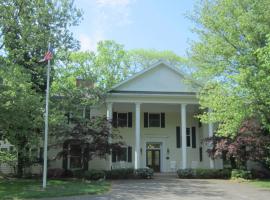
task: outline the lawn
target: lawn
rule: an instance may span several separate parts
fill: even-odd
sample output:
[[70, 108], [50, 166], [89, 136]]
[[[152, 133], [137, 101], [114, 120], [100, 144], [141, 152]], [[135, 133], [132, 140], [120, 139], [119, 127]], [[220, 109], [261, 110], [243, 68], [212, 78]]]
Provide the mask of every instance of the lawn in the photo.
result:
[[251, 183], [252, 184], [258, 187], [265, 188], [266, 188], [270, 189], [270, 179], [266, 180], [252, 180]]
[[41, 181], [33, 180], [0, 180], [0, 199], [12, 199], [17, 200], [33, 198], [57, 197], [68, 196], [78, 195], [95, 194], [100, 194], [105, 192], [110, 189], [110, 183], [105, 181], [95, 182], [88, 182], [77, 180], [50, 180], [47, 187], [46, 191], [43, 191], [41, 185]]

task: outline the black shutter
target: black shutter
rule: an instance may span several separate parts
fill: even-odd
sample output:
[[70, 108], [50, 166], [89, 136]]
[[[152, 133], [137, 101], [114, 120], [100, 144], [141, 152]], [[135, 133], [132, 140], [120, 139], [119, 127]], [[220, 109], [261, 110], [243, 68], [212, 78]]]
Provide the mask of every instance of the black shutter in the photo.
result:
[[201, 148], [200, 146], [199, 151], [200, 162], [204, 161], [203, 160], [202, 147]]
[[116, 162], [116, 151], [114, 150], [112, 150], [112, 162]]
[[69, 152], [68, 151], [68, 142], [64, 142], [63, 145], [63, 157], [62, 162], [63, 160], [62, 165], [63, 169], [67, 170], [68, 166], [67, 165], [67, 157]]
[[113, 115], [112, 124], [114, 128], [117, 128], [117, 123], [118, 119], [117, 116], [117, 112], [113, 112]]
[[165, 128], [165, 113], [161, 113], [161, 128]]
[[128, 127], [130, 127], [131, 129], [132, 125], [132, 112], [128, 112]]
[[128, 162], [132, 162], [132, 147], [130, 145], [128, 148]]
[[181, 140], [180, 127], [178, 127], [180, 126], [176, 127], [176, 147], [179, 148], [181, 147]]
[[190, 128], [186, 128], [186, 136], [187, 140], [186, 138], [187, 141], [186, 146], [189, 147], [191, 146], [190, 141], [190, 136], [191, 138], [190, 132]]
[[196, 148], [196, 127], [192, 127], [192, 148]]
[[148, 113], [146, 111], [144, 114], [144, 128], [148, 128]]

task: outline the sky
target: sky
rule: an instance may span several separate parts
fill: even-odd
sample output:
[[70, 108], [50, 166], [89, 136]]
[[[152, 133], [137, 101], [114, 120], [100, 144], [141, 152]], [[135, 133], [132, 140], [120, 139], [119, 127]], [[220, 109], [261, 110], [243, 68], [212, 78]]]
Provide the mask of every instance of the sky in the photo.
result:
[[83, 19], [80, 25], [72, 29], [76, 38], [81, 42], [81, 50], [95, 50], [98, 41], [103, 40], [113, 40], [124, 45], [126, 49], [134, 49], [138, 48], [162, 50], [170, 50], [181, 56], [185, 57], [190, 41], [195, 40], [196, 36], [190, 31], [194, 24], [188, 19], [186, 17], [186, 13], [190, 13], [193, 9], [196, 0], [74, 0], [77, 7], [83, 9]]

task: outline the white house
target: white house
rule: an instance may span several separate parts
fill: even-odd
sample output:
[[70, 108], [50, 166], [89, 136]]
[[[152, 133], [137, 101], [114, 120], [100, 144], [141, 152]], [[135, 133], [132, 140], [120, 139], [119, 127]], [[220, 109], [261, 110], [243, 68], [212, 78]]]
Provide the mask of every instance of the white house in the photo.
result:
[[[99, 106], [91, 109], [90, 116], [107, 115], [108, 119], [114, 118], [114, 125], [126, 144], [121, 153], [114, 153], [106, 159], [96, 159], [87, 163], [89, 169], [102, 169], [125, 168], [132, 167], [136, 169], [148, 166], [159, 172], [170, 172], [182, 168], [223, 168], [223, 164], [222, 160], [211, 160], [206, 152], [207, 148], [202, 142], [203, 139], [213, 135], [213, 124], [203, 124], [195, 117], [199, 112], [199, 104], [197, 94], [200, 84], [179, 71], [180, 70], [162, 61], [160, 61], [155, 64], [114, 86], [108, 93], [106, 100], [106, 105]], [[82, 166], [81, 147], [75, 144], [71, 144], [68, 146], [70, 154], [65, 160], [57, 160], [50, 163], [49, 167], [54, 168], [65, 167], [69, 169], [78, 168]], [[51, 157], [57, 153], [57, 149], [50, 149], [49, 154]]]

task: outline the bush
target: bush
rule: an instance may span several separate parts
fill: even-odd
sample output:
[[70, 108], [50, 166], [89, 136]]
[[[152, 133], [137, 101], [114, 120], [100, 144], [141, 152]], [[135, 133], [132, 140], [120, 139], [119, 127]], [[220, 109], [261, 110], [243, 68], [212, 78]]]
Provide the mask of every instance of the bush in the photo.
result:
[[84, 174], [84, 178], [87, 180], [95, 180], [104, 179], [105, 177], [105, 172], [101, 170], [92, 170], [88, 171], [85, 171]]
[[125, 168], [127, 169], [114, 169], [107, 171], [105, 171], [106, 180], [107, 179], [127, 179], [134, 178], [134, 169], [130, 168]]
[[135, 170], [135, 173], [138, 178], [142, 178], [146, 179], [146, 178], [148, 179], [153, 177], [154, 173], [153, 169], [147, 168], [143, 168]]
[[49, 168], [47, 174], [49, 178], [61, 178], [65, 177], [65, 169], [59, 168], [51, 168], [50, 170]]
[[177, 170], [178, 177], [180, 178], [193, 179], [191, 178], [209, 179], [226, 179], [230, 178], [231, 174], [231, 171], [227, 169], [181, 169]]
[[247, 179], [251, 179], [252, 177], [252, 175], [250, 171], [244, 170], [243, 170], [236, 169], [232, 170], [231, 174], [231, 178], [236, 179], [240, 178]]
[[80, 179], [84, 177], [84, 172], [86, 171], [82, 169], [78, 169], [76, 170], [72, 170], [73, 176], [75, 178], [80, 178]]

